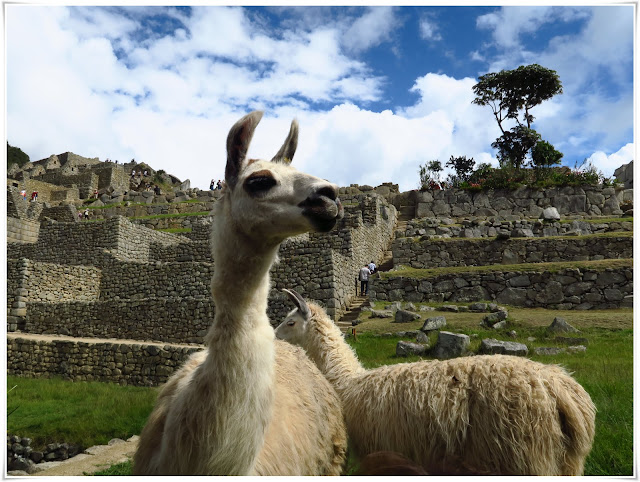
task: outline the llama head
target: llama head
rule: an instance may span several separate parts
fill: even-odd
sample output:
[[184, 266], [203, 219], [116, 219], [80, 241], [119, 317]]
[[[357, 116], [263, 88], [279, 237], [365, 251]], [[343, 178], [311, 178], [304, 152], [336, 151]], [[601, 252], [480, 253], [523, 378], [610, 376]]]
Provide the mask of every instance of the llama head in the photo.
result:
[[256, 127], [264, 114], [259, 111], [254, 111], [240, 119], [231, 129], [227, 138], [227, 162], [225, 171], [226, 189], [224, 200], [228, 203], [235, 226], [249, 237], [267, 242], [272, 241], [279, 242], [287, 237], [310, 231], [328, 232], [343, 215], [343, 208], [337, 195], [337, 186], [319, 178], [298, 171], [290, 165], [296, 150], [298, 135], [298, 124], [296, 120], [292, 121], [289, 133], [278, 153], [270, 161], [259, 159], [247, 159], [246, 155]]
[[296, 308], [290, 312], [276, 329], [275, 334], [277, 338], [298, 346], [306, 347], [307, 334], [312, 316], [311, 310], [301, 295], [294, 290], [282, 289], [294, 304]]

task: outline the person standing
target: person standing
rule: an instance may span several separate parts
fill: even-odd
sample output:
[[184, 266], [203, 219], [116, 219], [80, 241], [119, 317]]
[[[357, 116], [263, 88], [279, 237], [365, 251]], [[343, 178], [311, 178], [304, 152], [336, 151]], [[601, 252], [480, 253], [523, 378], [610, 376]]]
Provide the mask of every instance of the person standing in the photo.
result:
[[365, 265], [360, 269], [359, 273], [360, 287], [360, 292], [361, 290], [360, 296], [364, 296], [368, 294], [368, 288], [369, 276], [371, 275], [371, 271], [369, 269], [367, 264], [363, 264]]
[[368, 267], [372, 275], [375, 272], [377, 267], [373, 260], [369, 263]]

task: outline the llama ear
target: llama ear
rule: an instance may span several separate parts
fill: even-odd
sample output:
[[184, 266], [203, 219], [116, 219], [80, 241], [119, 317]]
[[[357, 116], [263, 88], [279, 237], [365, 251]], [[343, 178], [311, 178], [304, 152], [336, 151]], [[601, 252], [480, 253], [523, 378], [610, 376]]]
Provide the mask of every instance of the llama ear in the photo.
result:
[[297, 148], [298, 136], [298, 122], [295, 118], [291, 124], [290, 130], [288, 135], [284, 143], [276, 155], [273, 157], [272, 162], [278, 162], [288, 164], [290, 164]]
[[234, 188], [246, 157], [247, 152], [255, 130], [263, 115], [263, 111], [253, 111], [236, 122], [230, 130], [227, 139], [227, 162], [225, 170], [225, 179], [226, 183], [230, 188]]
[[290, 299], [296, 306], [302, 315], [305, 319], [309, 319], [310, 310], [306, 302], [301, 295], [300, 295], [294, 290], [284, 289], [281, 291], [285, 292]]

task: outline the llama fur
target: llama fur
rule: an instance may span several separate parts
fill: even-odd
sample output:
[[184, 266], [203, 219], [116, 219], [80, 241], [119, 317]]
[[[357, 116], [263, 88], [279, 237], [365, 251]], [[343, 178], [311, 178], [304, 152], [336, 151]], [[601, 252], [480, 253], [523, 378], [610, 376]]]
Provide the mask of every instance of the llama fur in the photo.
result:
[[337, 196], [337, 187], [323, 180], [297, 171], [289, 165], [297, 144], [297, 122], [293, 121], [287, 139], [272, 161], [247, 160], [246, 152], [262, 112], [254, 112], [242, 118], [232, 127], [227, 139], [226, 187], [214, 210], [211, 245], [215, 268], [212, 280], [212, 296], [216, 308], [214, 320], [205, 338], [206, 349], [193, 355], [172, 375], [159, 393], [155, 406], [140, 436], [139, 447], [134, 457], [134, 475], [339, 475], [344, 464], [346, 449], [346, 433], [340, 401], [335, 391], [301, 349], [276, 340], [266, 312], [270, 285], [269, 270], [276, 260], [279, 244], [289, 236], [305, 232], [331, 229], [343, 211]]
[[276, 330], [276, 336], [303, 347], [342, 398], [350, 445], [358, 458], [379, 451], [395, 451], [422, 465], [430, 474], [449, 473], [452, 466], [472, 467], [472, 472], [511, 475], [581, 475], [594, 438], [596, 409], [587, 392], [560, 366], [543, 364], [519, 357], [504, 355], [487, 355], [457, 358], [443, 361], [424, 361], [391, 365], [365, 370], [337, 327], [322, 308], [313, 302], [306, 303], [295, 291], [285, 290], [297, 306]]

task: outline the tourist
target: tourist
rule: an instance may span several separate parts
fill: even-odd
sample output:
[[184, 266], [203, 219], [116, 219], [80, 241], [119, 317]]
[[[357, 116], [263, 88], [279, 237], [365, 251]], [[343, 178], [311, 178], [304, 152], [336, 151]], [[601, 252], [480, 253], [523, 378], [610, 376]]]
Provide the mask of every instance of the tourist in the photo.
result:
[[373, 260], [369, 263], [368, 267], [372, 275], [374, 273], [377, 267], [374, 262]]
[[371, 272], [367, 266], [366, 262], [359, 272], [359, 279], [361, 283], [360, 288], [361, 293], [360, 296], [366, 296], [368, 293], [368, 283]]
[[213, 178], [210, 183], [210, 190], [214, 190], [215, 188], [215, 183]]
[[146, 169], [144, 172], [144, 177], [147, 177], [148, 176], [148, 172]]
[[217, 183], [217, 189], [220, 190], [222, 189], [222, 184], [221, 180], [218, 180]]
[[84, 219], [87, 220], [89, 219], [89, 210], [87, 207], [84, 212]]
[[20, 195], [22, 196], [23, 200], [25, 200], [26, 202], [26, 197], [27, 193], [25, 189], [24, 189], [20, 191]]
[[82, 221], [83, 215], [82, 211], [78, 211], [78, 220], [81, 221]]
[[37, 191], [33, 191], [31, 195], [31, 200], [32, 202], [37, 201], [38, 192]]
[[94, 189], [93, 198], [98, 199], [98, 190], [96, 189], [95, 191]]
[[132, 169], [131, 176], [132, 178], [135, 177], [136, 173], [135, 168], [133, 171]]
[[155, 195], [159, 195], [161, 194], [161, 190], [159, 186], [156, 184], [153, 189], [155, 194]]

